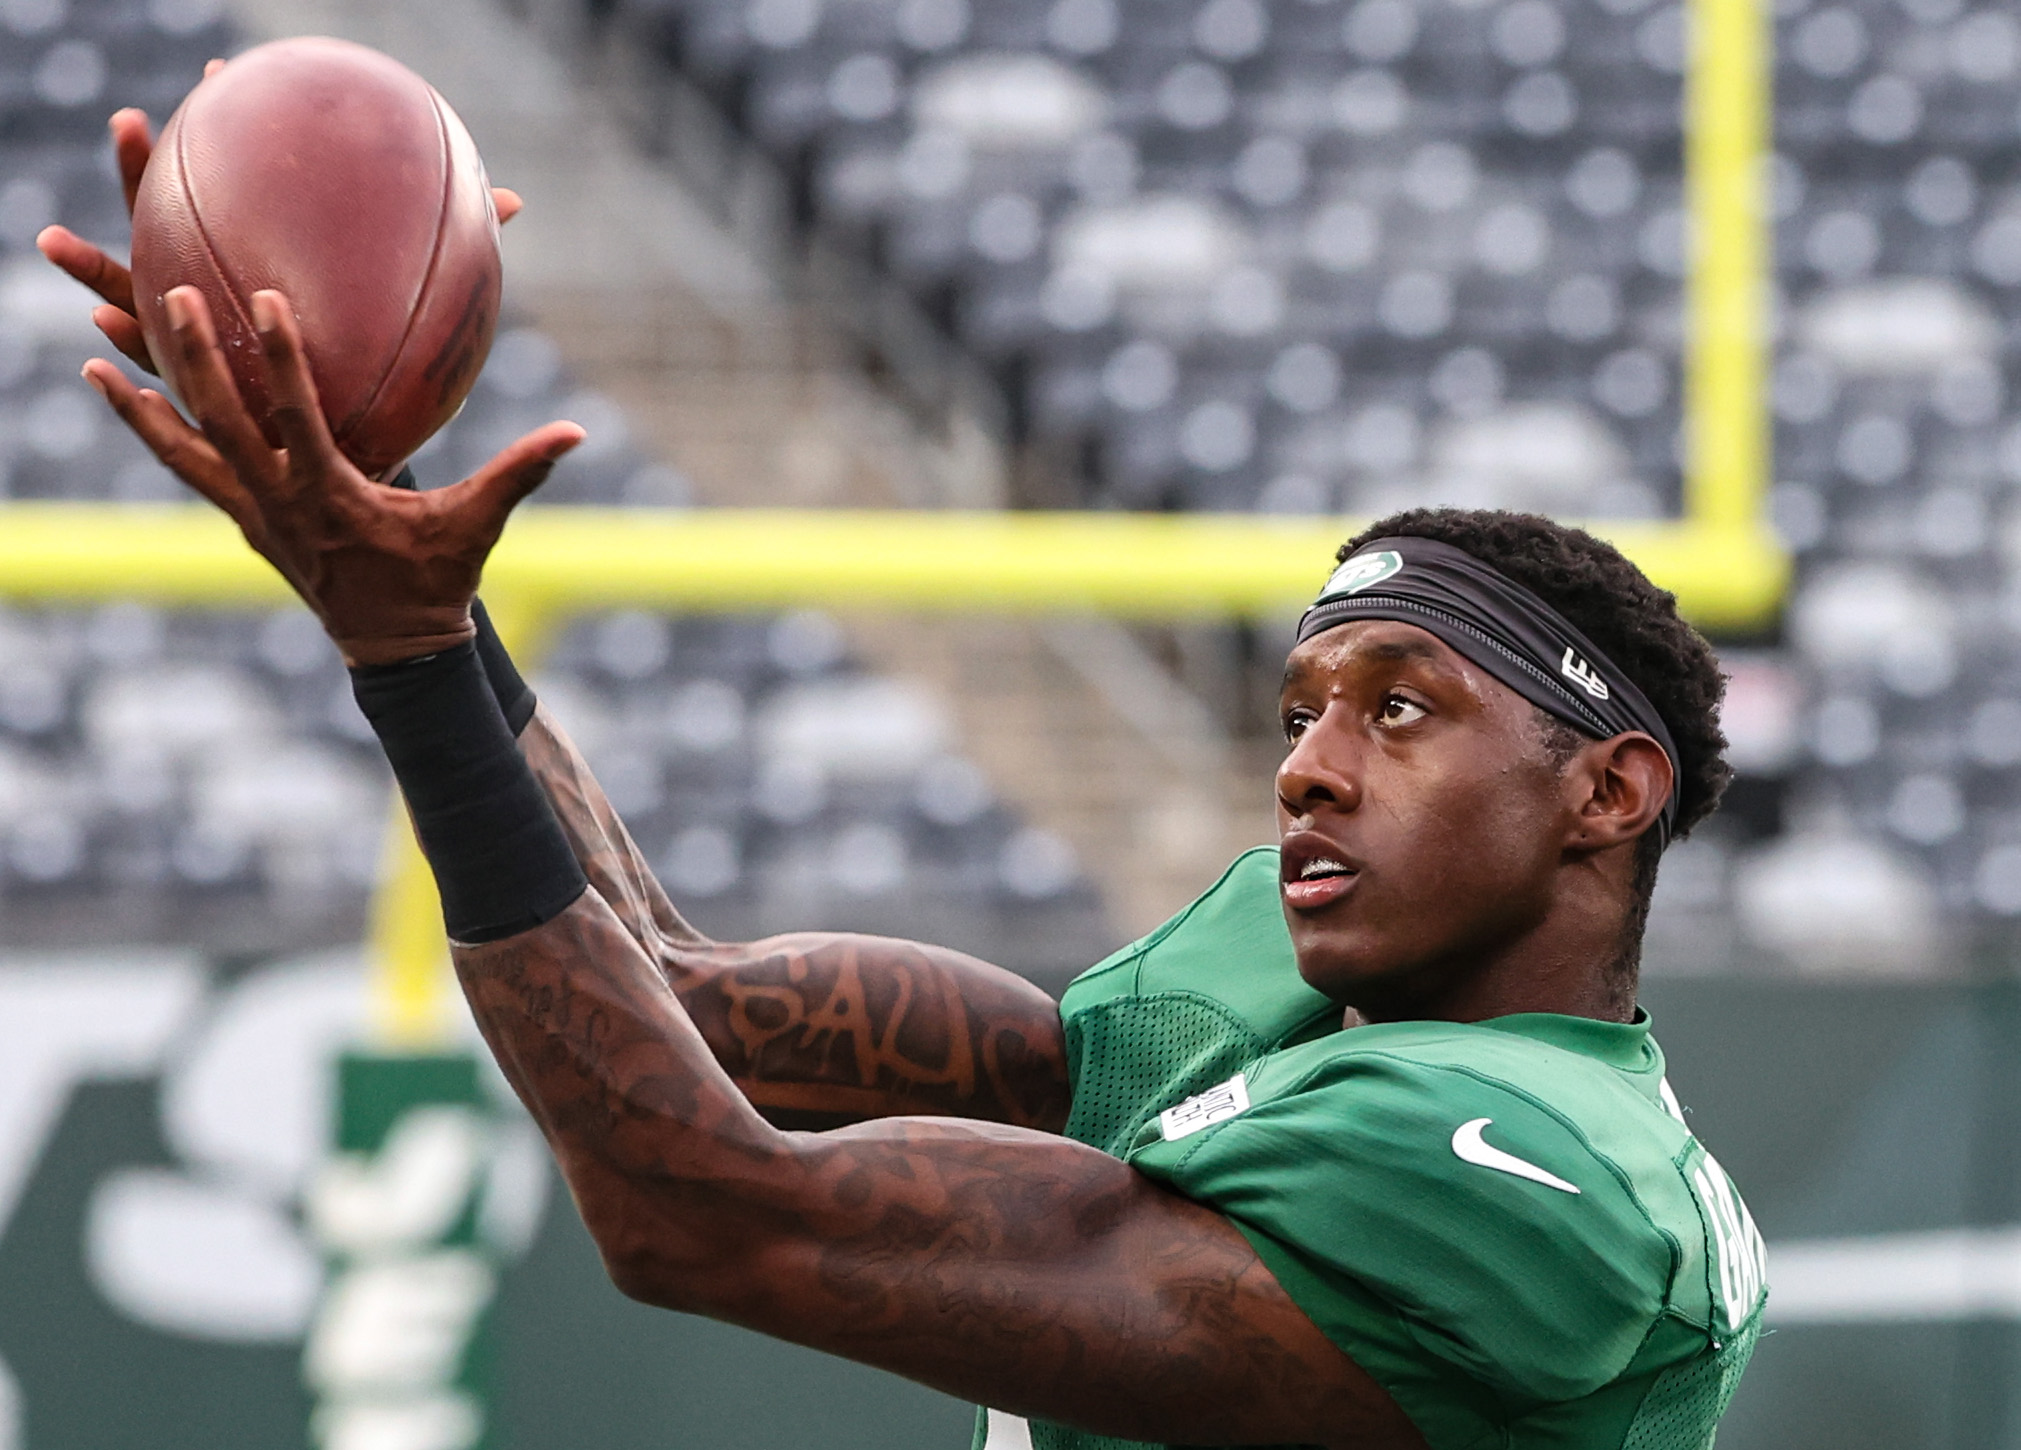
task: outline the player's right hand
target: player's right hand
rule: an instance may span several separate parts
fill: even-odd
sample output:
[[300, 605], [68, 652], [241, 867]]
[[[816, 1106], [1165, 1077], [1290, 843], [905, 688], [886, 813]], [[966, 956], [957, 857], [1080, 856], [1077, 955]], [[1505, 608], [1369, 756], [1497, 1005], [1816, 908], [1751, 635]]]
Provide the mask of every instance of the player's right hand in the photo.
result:
[[422, 492], [382, 487], [369, 480], [336, 447], [322, 412], [291, 306], [278, 291], [257, 291], [251, 300], [266, 370], [271, 424], [282, 446], [272, 447], [241, 395], [223, 356], [202, 293], [193, 286], [171, 288], [165, 300], [194, 427], [157, 391], [138, 388], [107, 359], [90, 360], [83, 374], [164, 465], [236, 522], [250, 545], [274, 566], [317, 615], [350, 664], [385, 664], [439, 652], [474, 636], [470, 607], [485, 562], [513, 508], [545, 480], [555, 461], [581, 441], [585, 432], [574, 423], [552, 422], [511, 444], [473, 476], [448, 488]]
[[[62, 225], [51, 225], [37, 235], [36, 244], [44, 257], [104, 300], [92, 313], [93, 322], [117, 351], [149, 374], [159, 377], [159, 369], [150, 354], [137, 318], [130, 269]], [[126, 208], [130, 218], [155, 140], [147, 114], [137, 108], [125, 108], [113, 114], [109, 122]], [[510, 189], [494, 187], [492, 193], [501, 225], [522, 209], [524, 201]], [[204, 75], [209, 78], [227, 63], [215, 58], [206, 64]]]

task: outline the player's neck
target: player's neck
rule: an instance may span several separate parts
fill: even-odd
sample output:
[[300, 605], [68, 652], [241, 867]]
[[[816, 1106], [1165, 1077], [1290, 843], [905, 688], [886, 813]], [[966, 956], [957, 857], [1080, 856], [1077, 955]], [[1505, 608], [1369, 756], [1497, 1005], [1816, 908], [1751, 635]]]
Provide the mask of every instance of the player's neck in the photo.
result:
[[1614, 910], [1555, 909], [1522, 935], [1484, 951], [1475, 947], [1464, 958], [1426, 966], [1390, 993], [1349, 1006], [1346, 1026], [1362, 1021], [1429, 1020], [1472, 1022], [1525, 1013], [1550, 1013], [1619, 1022], [1631, 1021], [1635, 1007], [1635, 953], [1623, 953], [1624, 922], [1617, 906]]

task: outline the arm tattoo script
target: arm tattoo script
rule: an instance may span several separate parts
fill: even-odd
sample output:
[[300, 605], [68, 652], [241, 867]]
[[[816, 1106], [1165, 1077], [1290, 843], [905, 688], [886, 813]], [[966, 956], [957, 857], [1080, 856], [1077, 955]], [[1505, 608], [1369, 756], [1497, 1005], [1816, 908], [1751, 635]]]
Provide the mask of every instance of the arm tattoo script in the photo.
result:
[[635, 1298], [732, 1322], [897, 1372], [952, 1394], [1130, 1439], [1169, 1443], [1295, 1443], [1379, 1450], [1423, 1450], [1423, 1443], [1383, 1390], [1303, 1316], [1229, 1220], [1158, 1188], [1121, 1161], [1052, 1135], [996, 1124], [896, 1117], [824, 1134], [778, 1132], [761, 1120], [726, 1074], [627, 925], [593, 887], [557, 919], [507, 941], [453, 948], [459, 975], [488, 1043], [547, 1135], [615, 1282]]
[[576, 748], [542, 708], [521, 736], [522, 750], [549, 796], [590, 882], [661, 972], [720, 1063], [754, 1104], [780, 1127], [824, 1128], [881, 1116], [926, 1114], [971, 1117], [1057, 1131], [1067, 1119], [1069, 1091], [1063, 1035], [1056, 1004], [1044, 992], [1015, 975], [955, 951], [920, 943], [842, 933], [801, 933], [754, 943], [720, 944], [709, 940], [680, 917]]

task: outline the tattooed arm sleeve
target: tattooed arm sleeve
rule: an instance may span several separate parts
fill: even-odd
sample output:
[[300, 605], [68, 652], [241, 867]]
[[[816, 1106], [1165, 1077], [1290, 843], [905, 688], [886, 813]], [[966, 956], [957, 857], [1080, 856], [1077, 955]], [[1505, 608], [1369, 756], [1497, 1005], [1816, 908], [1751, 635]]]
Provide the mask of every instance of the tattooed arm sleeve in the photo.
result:
[[552, 922], [504, 941], [453, 949], [476, 1018], [507, 1075], [544, 1130], [615, 1282], [635, 1298], [736, 1323], [905, 1375], [951, 1394], [1129, 1439], [1192, 1444], [1295, 1443], [1379, 1450], [1421, 1450], [1423, 1443], [1381, 1388], [1300, 1312], [1239, 1232], [1222, 1216], [1158, 1188], [1119, 1160], [1057, 1137], [1001, 1125], [897, 1117], [827, 1134], [782, 1133], [764, 1123], [724, 1073], [655, 964], [593, 887]]
[[747, 944], [712, 943], [679, 915], [574, 745], [543, 707], [522, 732], [520, 744], [593, 886], [670, 985], [718, 1061], [748, 1098], [778, 1126], [813, 1130], [891, 1115], [924, 1114], [977, 1118], [1057, 1131], [1065, 1122], [1069, 1098], [1063, 1036], [1056, 1004], [1043, 991], [1016, 975], [956, 951], [919, 943], [841, 933], [803, 933]]

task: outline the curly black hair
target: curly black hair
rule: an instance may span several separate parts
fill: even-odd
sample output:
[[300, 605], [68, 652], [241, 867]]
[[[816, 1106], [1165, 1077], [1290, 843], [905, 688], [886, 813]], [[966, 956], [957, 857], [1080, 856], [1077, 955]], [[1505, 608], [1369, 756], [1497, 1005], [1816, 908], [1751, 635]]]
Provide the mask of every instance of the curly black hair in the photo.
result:
[[[1374, 539], [1398, 536], [1422, 537], [1457, 547], [1536, 593], [1579, 629], [1642, 690], [1668, 727], [1678, 751], [1680, 798], [1673, 838], [1681, 838], [1714, 811], [1731, 777], [1719, 717], [1726, 681], [1711, 646], [1677, 611], [1675, 595], [1659, 588], [1613, 546], [1584, 531], [1529, 513], [1422, 507], [1394, 514], [1371, 525], [1342, 546], [1336, 558], [1342, 562]], [[1638, 851], [1631, 933], [1638, 941], [1662, 848], [1652, 830]], [[1548, 716], [1548, 741], [1570, 729]]]

